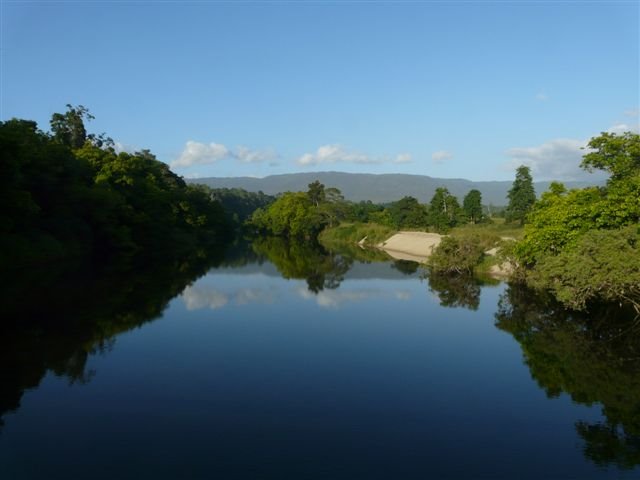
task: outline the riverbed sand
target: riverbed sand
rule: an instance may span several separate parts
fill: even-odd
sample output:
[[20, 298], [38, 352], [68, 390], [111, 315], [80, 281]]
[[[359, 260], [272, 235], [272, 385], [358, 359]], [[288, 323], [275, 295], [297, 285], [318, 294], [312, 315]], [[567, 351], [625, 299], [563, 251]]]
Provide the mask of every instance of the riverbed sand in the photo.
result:
[[440, 243], [443, 236], [433, 233], [402, 231], [397, 233], [382, 243], [378, 244], [378, 248], [382, 249], [393, 258], [397, 259], [414, 261], [424, 263], [436, 246]]

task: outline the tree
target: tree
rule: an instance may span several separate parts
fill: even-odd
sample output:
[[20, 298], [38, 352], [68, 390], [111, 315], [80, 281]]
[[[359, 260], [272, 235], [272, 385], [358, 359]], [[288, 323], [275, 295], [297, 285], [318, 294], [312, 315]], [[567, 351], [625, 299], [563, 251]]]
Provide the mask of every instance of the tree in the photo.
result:
[[534, 286], [538, 283], [544, 288], [550, 288], [558, 300], [568, 307], [577, 310], [585, 310], [589, 302], [597, 301], [614, 302], [622, 300], [634, 306], [640, 314], [640, 234], [635, 224], [621, 229], [601, 230], [591, 230], [579, 237], [575, 246], [564, 249], [557, 255], [546, 256], [540, 260], [531, 279]]
[[315, 237], [324, 227], [323, 220], [311, 202], [308, 195], [303, 192], [286, 192], [281, 196], [266, 209], [257, 209], [251, 217], [250, 224], [256, 228], [277, 236], [308, 238]]
[[84, 120], [93, 120], [94, 116], [90, 114], [88, 109], [81, 105], [74, 107], [67, 103], [67, 112], [63, 114], [59, 113], [54, 113], [50, 121], [51, 128], [55, 141], [72, 148], [78, 148], [82, 147], [87, 139], [87, 132], [84, 124]]
[[551, 290], [557, 298], [570, 308], [583, 310], [598, 301], [629, 303], [640, 308], [640, 290], [637, 285], [640, 280], [636, 272], [640, 270], [638, 246], [640, 242], [637, 231], [640, 220], [640, 165], [639, 156], [640, 136], [628, 132], [621, 136], [605, 133], [588, 142], [593, 151], [585, 155], [581, 166], [586, 169], [598, 168], [608, 171], [611, 175], [605, 187], [590, 187], [568, 191], [560, 184], [554, 182], [535, 204], [527, 218], [523, 238], [514, 248], [515, 255], [529, 283], [537, 287]]
[[481, 192], [476, 189], [471, 189], [468, 193], [464, 198], [463, 203], [463, 210], [466, 216], [471, 223], [475, 224], [481, 221], [483, 217], [482, 202]]
[[148, 151], [118, 154], [111, 148], [101, 148], [94, 136], [87, 134], [82, 119], [90, 117], [85, 107], [70, 107], [66, 114], [54, 114], [51, 120], [54, 136], [38, 130], [35, 122], [14, 119], [0, 124], [0, 150], [4, 153], [0, 167], [0, 265], [6, 259], [10, 263], [50, 261], [55, 258], [83, 258], [93, 255], [97, 260], [117, 255], [159, 252], [165, 248], [176, 254], [223, 239], [229, 230], [222, 207], [204, 192], [189, 186], [164, 163], [159, 161]]
[[436, 191], [430, 202], [428, 212], [428, 224], [434, 227], [437, 231], [444, 232], [455, 226], [458, 222], [461, 210], [457, 198], [451, 194], [446, 187], [439, 187]]
[[324, 189], [324, 200], [316, 208], [318, 212], [324, 219], [328, 226], [332, 227], [336, 225], [347, 216], [349, 208], [347, 202], [345, 202], [344, 197], [338, 188], [331, 187]]
[[426, 209], [414, 197], [406, 196], [400, 200], [392, 203], [387, 210], [391, 218], [392, 223], [395, 228], [421, 228], [426, 226]]
[[599, 137], [595, 137], [590, 140], [588, 148], [595, 150], [583, 156], [581, 167], [588, 171], [595, 169], [603, 170], [611, 174], [611, 180], [615, 181], [636, 174], [640, 171], [640, 135], [631, 132], [627, 132], [619, 136], [615, 134], [603, 132]]
[[317, 207], [324, 202], [326, 197], [325, 188], [323, 184], [316, 180], [308, 185], [308, 190], [307, 194], [312, 204]]
[[518, 167], [513, 185], [508, 194], [509, 203], [506, 210], [506, 222], [512, 222], [517, 221], [523, 226], [526, 216], [536, 200], [535, 192], [529, 167], [523, 165]]

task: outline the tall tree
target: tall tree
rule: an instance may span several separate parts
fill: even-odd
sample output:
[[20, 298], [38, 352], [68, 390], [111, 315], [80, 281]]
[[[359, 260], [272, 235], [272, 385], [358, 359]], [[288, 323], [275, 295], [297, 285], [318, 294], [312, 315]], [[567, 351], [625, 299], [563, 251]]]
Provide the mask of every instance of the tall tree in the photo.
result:
[[317, 207], [325, 201], [326, 195], [325, 190], [325, 186], [317, 180], [308, 185], [308, 190], [307, 194], [312, 204]]
[[438, 187], [430, 202], [428, 212], [428, 223], [438, 231], [445, 232], [457, 224], [460, 213], [460, 207], [457, 198], [450, 193], [446, 187]]
[[517, 221], [523, 226], [527, 214], [531, 209], [536, 199], [533, 183], [529, 167], [523, 165], [517, 168], [515, 179], [511, 188], [508, 193], [509, 203], [506, 210], [506, 222], [512, 222]]
[[63, 114], [59, 113], [54, 113], [50, 121], [51, 128], [55, 140], [62, 144], [72, 148], [78, 148], [82, 147], [87, 139], [87, 132], [84, 123], [85, 119], [90, 120], [94, 119], [87, 108], [81, 105], [74, 107], [67, 103], [67, 112]]
[[466, 216], [472, 224], [475, 224], [482, 220], [483, 215], [482, 206], [482, 199], [481, 192], [476, 189], [471, 189], [468, 193], [464, 198], [463, 203], [463, 210]]

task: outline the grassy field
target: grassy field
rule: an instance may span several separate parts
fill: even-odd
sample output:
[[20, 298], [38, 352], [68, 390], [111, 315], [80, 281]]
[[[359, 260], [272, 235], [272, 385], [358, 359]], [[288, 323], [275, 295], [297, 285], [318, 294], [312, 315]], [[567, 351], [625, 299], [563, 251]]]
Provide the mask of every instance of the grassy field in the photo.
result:
[[356, 244], [365, 238], [363, 245], [377, 245], [392, 236], [397, 231], [387, 226], [374, 223], [342, 223], [339, 226], [323, 230], [318, 238], [321, 243], [326, 245], [339, 244]]
[[449, 235], [458, 236], [473, 233], [481, 233], [494, 234], [500, 237], [509, 237], [518, 240], [522, 238], [524, 230], [522, 227], [514, 223], [506, 224], [503, 218], [494, 218], [493, 223], [485, 224], [467, 225], [456, 227], [450, 231]]

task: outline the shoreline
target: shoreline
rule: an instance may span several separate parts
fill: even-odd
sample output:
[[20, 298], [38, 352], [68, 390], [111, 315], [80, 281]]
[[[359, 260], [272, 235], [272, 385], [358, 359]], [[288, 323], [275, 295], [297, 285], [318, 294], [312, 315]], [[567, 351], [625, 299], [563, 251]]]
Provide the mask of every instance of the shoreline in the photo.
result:
[[383, 242], [379, 243], [376, 247], [384, 251], [394, 259], [415, 261], [423, 264], [431, 254], [433, 250], [440, 242], [444, 235], [432, 233], [409, 231], [402, 231], [393, 235]]

